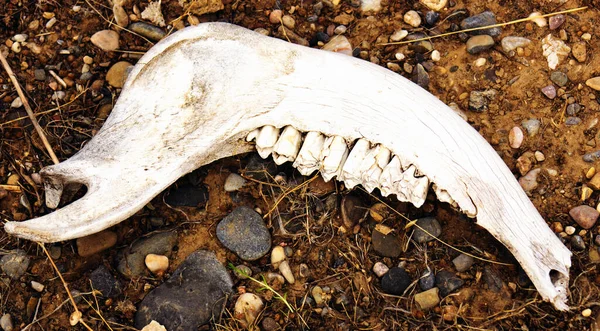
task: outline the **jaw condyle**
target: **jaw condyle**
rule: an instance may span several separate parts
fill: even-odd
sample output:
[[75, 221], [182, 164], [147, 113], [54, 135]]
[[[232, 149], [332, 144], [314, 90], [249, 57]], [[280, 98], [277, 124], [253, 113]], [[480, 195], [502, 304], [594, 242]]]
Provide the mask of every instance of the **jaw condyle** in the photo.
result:
[[86, 185], [88, 190], [84, 197], [47, 215], [24, 222], [10, 222], [5, 225], [6, 232], [22, 238], [43, 242], [63, 241], [95, 233], [125, 220], [183, 175], [217, 159], [256, 150], [265, 158], [272, 154], [276, 163], [291, 162], [305, 176], [319, 169], [325, 179], [338, 178], [350, 187], [360, 184], [369, 191], [379, 187], [383, 195], [394, 195], [400, 200], [421, 206], [431, 185], [439, 200], [449, 203], [477, 221], [512, 252], [543, 297], [561, 311], [568, 309], [566, 302], [571, 253], [548, 227], [510, 171], [490, 145], [470, 126], [437, 98], [396, 73], [352, 57], [298, 46], [225, 23], [205, 23], [178, 32], [160, 42], [147, 52], [133, 69], [111, 114], [100, 131], [75, 155], [62, 163], [42, 169], [48, 207], [56, 207], [64, 191], [73, 186]]

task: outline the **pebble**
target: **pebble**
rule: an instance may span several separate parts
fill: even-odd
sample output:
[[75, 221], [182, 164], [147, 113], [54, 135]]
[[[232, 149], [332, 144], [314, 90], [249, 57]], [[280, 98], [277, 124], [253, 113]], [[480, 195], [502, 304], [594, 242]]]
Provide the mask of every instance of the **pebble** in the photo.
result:
[[198, 207], [204, 205], [208, 201], [209, 195], [208, 189], [203, 185], [197, 186], [189, 184], [184, 184], [177, 186], [173, 186], [168, 193], [165, 198], [165, 202], [171, 206], [175, 206]]
[[572, 235], [576, 232], [576, 228], [572, 226], [566, 226], [564, 230], [568, 235]]
[[486, 50], [490, 48], [494, 45], [494, 41], [492, 37], [488, 35], [477, 35], [468, 39], [466, 45], [467, 51], [471, 54], [476, 54]]
[[113, 6], [113, 12], [115, 20], [116, 23], [121, 27], [126, 27], [129, 23], [129, 17], [128, 15], [122, 6], [116, 2]]
[[592, 78], [591, 78], [587, 80], [585, 84], [589, 87], [597, 91], [600, 91], [600, 76]]
[[341, 214], [344, 226], [348, 229], [352, 229], [364, 218], [366, 213], [365, 210], [367, 209], [363, 202], [363, 199], [357, 196], [350, 194], [343, 196], [340, 206]]
[[542, 169], [541, 168], [537, 168], [530, 171], [524, 176], [518, 179], [519, 184], [520, 184], [524, 191], [529, 192], [537, 188], [538, 185], [537, 178]]
[[397, 30], [389, 37], [390, 41], [395, 42], [401, 41], [402, 40], [408, 36], [408, 31], [403, 29], [399, 30]]
[[14, 328], [13, 321], [12, 323], [12, 318], [10, 314], [4, 314], [0, 319], [0, 327], [5, 331], [12, 331]]
[[23, 106], [23, 103], [20, 97], [16, 97], [11, 103], [11, 108], [19, 108]]
[[34, 290], [38, 292], [42, 292], [43, 291], [45, 287], [44, 285], [40, 283], [35, 281], [31, 281], [31, 286]]
[[575, 235], [571, 237], [571, 241], [570, 239], [572, 249], [579, 251], [581, 251], [585, 250], [586, 246], [584, 241], [582, 237], [578, 235]]
[[119, 280], [114, 277], [110, 272], [104, 265], [100, 265], [97, 269], [92, 272], [90, 276], [90, 280], [94, 289], [100, 291], [102, 296], [108, 298], [113, 298], [121, 294], [122, 290], [122, 286]]
[[311, 294], [315, 302], [315, 305], [318, 307], [323, 305], [324, 301], [324, 292], [323, 290], [319, 285], [315, 286], [311, 289]]
[[425, 243], [434, 240], [434, 237], [440, 236], [442, 232], [441, 226], [436, 218], [432, 217], [425, 217], [417, 220], [415, 228], [412, 235], [412, 239], [418, 243]]
[[270, 23], [275, 24], [279, 24], [281, 21], [283, 15], [283, 11], [278, 9], [274, 10], [269, 14], [269, 19]]
[[477, 112], [482, 112], [488, 109], [488, 102], [496, 98], [497, 92], [495, 89], [490, 89], [485, 91], [471, 91], [469, 97], [469, 110]]
[[532, 18], [531, 22], [532, 21], [539, 27], [543, 27], [547, 25], [547, 21], [545, 17], [540, 17], [543, 15], [539, 12], [532, 12], [528, 17], [528, 18]]
[[224, 190], [227, 192], [232, 192], [237, 191], [243, 187], [247, 181], [241, 176], [237, 174], [233, 173], [232, 173], [225, 179]]
[[256, 295], [252, 293], [245, 293], [240, 295], [236, 301], [234, 308], [234, 318], [238, 320], [242, 326], [242, 327], [246, 328], [254, 323], [255, 320], [262, 310], [264, 305], [262, 299]]
[[153, 41], [158, 41], [165, 37], [166, 33], [160, 28], [156, 26], [143, 22], [136, 22], [129, 24], [128, 29], [145, 37]]
[[515, 36], [506, 36], [508, 37], [504, 37], [501, 41], [501, 45], [503, 49], [507, 53], [516, 49], [519, 47], [523, 48], [530, 44], [531, 40], [523, 37]]
[[28, 37], [28, 35], [26, 34], [17, 34], [12, 37], [12, 38], [14, 41], [22, 43], [26, 41]]
[[44, 69], [35, 69], [34, 74], [34, 78], [38, 81], [45, 81], [46, 79], [46, 74]]
[[441, 296], [444, 297], [453, 292], [459, 288], [464, 285], [464, 281], [456, 276], [456, 275], [450, 272], [445, 270], [440, 270], [436, 275], [436, 286], [439, 288]]
[[397, 267], [392, 267], [381, 279], [381, 285], [382, 289], [385, 293], [400, 296], [401, 296], [411, 283], [412, 281], [410, 277], [403, 268]]
[[600, 173], [595, 173], [589, 181], [588, 184], [592, 189], [596, 190], [600, 190]]
[[430, 9], [436, 11], [440, 11], [446, 7], [448, 0], [420, 0], [421, 3]]
[[586, 43], [584, 42], [578, 42], [572, 45], [572, 53], [575, 58], [580, 62], [585, 62], [587, 58], [587, 54]]
[[600, 159], [600, 150], [597, 151], [588, 153], [587, 153], [583, 156], [583, 160], [586, 162], [595, 162], [595, 161]]
[[435, 274], [431, 271], [432, 270], [428, 267], [423, 273], [421, 277], [419, 279], [419, 287], [424, 291], [428, 290], [434, 287], [435, 285], [435, 279], [436, 281]]
[[591, 34], [589, 33], [585, 33], [581, 35], [581, 39], [584, 40], [588, 41], [591, 40]]
[[497, 293], [504, 287], [504, 284], [502, 280], [498, 274], [493, 269], [488, 266], [487, 265], [484, 269], [483, 274], [483, 278], [489, 290], [490, 290]]
[[146, 255], [151, 254], [163, 255], [168, 256], [177, 242], [177, 234], [174, 232], [164, 232], [155, 234], [147, 238], [142, 239], [134, 244], [130, 247], [126, 248], [121, 251], [117, 269], [123, 276], [130, 278], [139, 277], [149, 275], [145, 263]]
[[17, 42], [14, 42], [11, 46], [11, 50], [15, 53], [20, 53], [22, 48], [21, 47], [21, 43]]
[[563, 87], [568, 83], [568, 79], [567, 75], [563, 72], [559, 71], [553, 71], [550, 76], [550, 80], [556, 84], [557, 85]]
[[439, 51], [437, 50], [433, 50], [431, 54], [431, 60], [435, 62], [437, 62], [441, 60], [441, 55]]
[[414, 297], [415, 302], [417, 303], [421, 310], [427, 310], [437, 306], [440, 302], [439, 293], [439, 289], [434, 287], [426, 291], [418, 293]]
[[409, 24], [410, 25], [415, 28], [420, 26], [421, 24], [421, 18], [417, 12], [413, 10], [411, 10], [405, 13], [403, 18], [405, 23]]
[[520, 128], [520, 127], [515, 126], [510, 130], [508, 140], [509, 138], [509, 143], [512, 148], [517, 149], [521, 147], [524, 137], [523, 132]]
[[474, 65], [477, 67], [481, 67], [485, 65], [487, 62], [487, 60], [486, 59], [482, 57], [483, 58], [478, 58], [478, 59], [474, 61]]
[[76, 242], [78, 254], [82, 257], [88, 257], [112, 247], [116, 244], [117, 240], [117, 235], [115, 232], [108, 230], [104, 230], [104, 231], [80, 238], [77, 239]]
[[578, 117], [574, 117], [570, 116], [572, 117], [567, 117], [565, 121], [565, 125], [568, 126], [573, 126], [578, 125], [582, 123], [582, 120]]
[[555, 30], [563, 24], [566, 20], [566, 16], [562, 14], [558, 14], [560, 15], [551, 16], [549, 19], [549, 26], [550, 30]]
[[235, 209], [218, 223], [216, 230], [217, 237], [222, 244], [230, 250], [237, 254], [240, 258], [246, 261], [253, 261], [258, 259], [268, 253], [271, 248], [271, 236], [261, 216], [250, 207], [242, 206]]
[[412, 81], [421, 87], [427, 90], [429, 85], [430, 81], [429, 75], [425, 69], [422, 64], [417, 64], [415, 68], [412, 73]]
[[373, 272], [378, 276], [376, 277], [381, 277], [385, 275], [389, 270], [388, 266], [381, 262], [376, 262], [373, 267]]
[[143, 328], [142, 327], [141, 331], [167, 331], [167, 330], [164, 326], [153, 320], [147, 325]]
[[542, 88], [541, 90], [544, 95], [551, 100], [555, 98], [557, 93], [556, 94], [556, 89], [554, 85], [549, 85], [547, 86]]
[[100, 48], [105, 51], [113, 51], [119, 49], [119, 35], [116, 31], [110, 30], [103, 30], [95, 33], [91, 38], [91, 42], [96, 46]]
[[569, 215], [584, 229], [589, 229], [594, 226], [600, 214], [597, 210], [589, 206], [585, 205], [581, 205], [573, 208], [569, 211]]
[[530, 137], [532, 137], [536, 135], [539, 131], [541, 124], [540, 120], [536, 119], [530, 119], [528, 120], [524, 120], [521, 124], [525, 129]]
[[561, 40], [553, 37], [551, 33], [542, 39], [542, 44], [543, 54], [547, 59], [548, 64], [549, 68], [553, 70], [568, 56], [571, 51], [570, 47], [569, 47]]
[[106, 75], [106, 80], [108, 84], [116, 88], [122, 88], [125, 82], [130, 70], [134, 66], [130, 63], [125, 61], [121, 61], [114, 64], [108, 71]]
[[353, 49], [351, 44], [345, 36], [339, 35], [332, 37], [330, 41], [321, 48], [326, 51], [330, 51], [340, 53], [347, 55], [352, 56]]
[[569, 104], [566, 109], [566, 113], [570, 116], [574, 116], [578, 114], [581, 110], [581, 106], [577, 103], [571, 103], [573, 104]]
[[361, 9], [363, 12], [370, 11], [377, 12], [381, 10], [381, 0], [361, 0]]
[[167, 256], [155, 254], [148, 254], [145, 258], [145, 264], [149, 271], [158, 276], [162, 276], [167, 270], [169, 266], [169, 259]]
[[470, 256], [465, 254], [462, 254], [452, 260], [453, 263], [455, 267], [458, 272], [463, 272], [469, 269], [475, 262], [474, 258]]
[[13, 279], [17, 279], [24, 275], [30, 263], [30, 260], [25, 251], [20, 249], [9, 251], [9, 252], [0, 259], [0, 267], [4, 273]]
[[[494, 13], [490, 11], [486, 11], [481, 13], [467, 18], [463, 20], [460, 24], [462, 30], [492, 25], [497, 23], [496, 18]], [[486, 35], [496, 37], [500, 35], [503, 30], [499, 27], [491, 28], [480, 30], [470, 32], [471, 35]]]
[[397, 258], [402, 252], [401, 242], [399, 238], [396, 234], [392, 232], [385, 234], [379, 231], [375, 228], [372, 233], [371, 243], [374, 251], [380, 256], [387, 257]]
[[425, 23], [427, 27], [432, 27], [436, 24], [440, 17], [440, 15], [438, 12], [434, 11], [428, 11], [425, 16]]
[[140, 329], [154, 320], [163, 325], [170, 331], [178, 331], [197, 330], [200, 326], [210, 322], [212, 318], [220, 315], [227, 298], [232, 293], [233, 281], [225, 268], [217, 259], [214, 252], [200, 250], [190, 254], [169, 279], [146, 295], [139, 305], [135, 318], [135, 327]]
[[590, 317], [592, 313], [592, 310], [588, 308], [587, 308], [585, 309], [581, 312], [581, 315], [584, 317]]
[[52, 28], [57, 22], [57, 21], [56, 17], [52, 17], [46, 24], [45, 27], [48, 29]]
[[347, 27], [344, 25], [338, 25], [334, 30], [334, 34], [339, 35], [343, 34], [347, 31]]
[[282, 18], [283, 25], [288, 28], [290, 29], [294, 29], [295, 27], [296, 22], [295, 22], [294, 18], [288, 15], [284, 15]]
[[263, 329], [263, 331], [276, 331], [281, 330], [279, 323], [272, 318], [270, 317], [266, 317], [262, 319], [261, 325]]

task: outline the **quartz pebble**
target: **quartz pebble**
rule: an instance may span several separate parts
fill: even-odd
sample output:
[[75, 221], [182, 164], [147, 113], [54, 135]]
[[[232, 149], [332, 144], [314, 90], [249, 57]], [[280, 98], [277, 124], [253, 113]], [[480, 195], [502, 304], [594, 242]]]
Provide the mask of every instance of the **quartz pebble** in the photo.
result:
[[482, 58], [478, 58], [474, 63], [474, 64], [476, 67], [480, 67], [484, 66], [487, 62], [487, 60], [485, 58], [481, 57]]
[[389, 270], [388, 266], [381, 262], [376, 262], [373, 267], [373, 272], [379, 277], [381, 277], [386, 274]]
[[542, 17], [542, 14], [539, 12], [533, 12], [527, 17], [529, 18], [539, 27], [543, 27], [547, 25], [547, 21], [545, 17]]
[[403, 18], [405, 23], [409, 24], [413, 27], [419, 27], [421, 24], [421, 18], [417, 12], [413, 10], [411, 10], [405, 13]]
[[589, 206], [585, 205], [581, 205], [573, 208], [569, 212], [570, 216], [584, 229], [589, 229], [593, 227], [597, 220], [600, 214], [597, 210]]
[[524, 137], [523, 132], [519, 127], [515, 126], [510, 130], [509, 135], [509, 143], [511, 147], [517, 149], [521, 147]]
[[529, 192], [537, 188], [538, 184], [537, 181], [537, 177], [541, 171], [543, 169], [539, 168], [537, 168], [530, 171], [524, 176], [518, 179], [519, 184], [520, 184], [524, 191]]
[[506, 36], [508, 37], [504, 37], [501, 41], [501, 45], [504, 51], [507, 52], [513, 51], [519, 47], [523, 48], [531, 43], [531, 40], [523, 37], [513, 36]]
[[441, 60], [441, 55], [439, 51], [437, 50], [435, 50], [431, 53], [431, 57], [432, 61], [437, 62]]
[[20, 53], [21, 51], [21, 44], [18, 42], [14, 42], [11, 47], [11, 50], [15, 53]]
[[536, 161], [541, 162], [545, 160], [545, 156], [542, 152], [538, 151], [537, 150], [534, 154], [534, 156], [536, 160]]
[[168, 269], [169, 265], [169, 260], [167, 256], [155, 254], [148, 254], [145, 258], [145, 264], [148, 269], [154, 274], [160, 276]]
[[395, 31], [390, 37], [389, 36], [390, 41], [395, 42], [401, 41], [403, 39], [407, 36], [408, 36], [408, 31], [403, 29]]
[[233, 173], [231, 173], [227, 178], [224, 185], [224, 190], [227, 192], [232, 192], [236, 191], [240, 189], [244, 186], [247, 181], [241, 176], [237, 174]]
[[434, 11], [440, 11], [446, 7], [448, 0], [420, 0], [421, 3], [430, 9]]
[[149, 324], [142, 328], [141, 331], [167, 331], [167, 330], [164, 326], [157, 322], [153, 320], [149, 323]]
[[566, 235], [572, 235], [576, 232], [576, 228], [572, 226], [568, 226], [564, 228]]
[[16, 97], [11, 103], [11, 108], [19, 108], [23, 106], [23, 103], [20, 97]]
[[113, 51], [119, 49], [119, 35], [116, 31], [108, 30], [103, 30], [95, 33], [90, 39], [93, 44], [98, 47], [105, 51]]
[[549, 68], [553, 70], [568, 56], [572, 49], [564, 43], [565, 42], [552, 36], [552, 34], [548, 34], [542, 41], [542, 46], [543, 54], [547, 59], [548, 64]]
[[34, 290], [38, 292], [42, 292], [44, 289], [44, 285], [36, 281], [31, 281], [31, 286]]
[[361, 0], [361, 9], [363, 12], [370, 11], [377, 12], [381, 10], [381, 0]]

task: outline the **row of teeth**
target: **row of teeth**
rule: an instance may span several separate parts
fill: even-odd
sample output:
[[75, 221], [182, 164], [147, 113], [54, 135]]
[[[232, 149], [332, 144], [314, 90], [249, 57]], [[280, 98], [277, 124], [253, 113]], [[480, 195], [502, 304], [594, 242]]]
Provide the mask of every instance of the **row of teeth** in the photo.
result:
[[[377, 187], [383, 196], [395, 194], [398, 200], [405, 202], [410, 202], [417, 207], [422, 206], [426, 199], [430, 182], [426, 176], [421, 175], [416, 167], [380, 144], [373, 144], [367, 140], [362, 138], [350, 142], [339, 136], [326, 136], [319, 132], [311, 131], [304, 135], [292, 126], [287, 126], [281, 130], [273, 126], [265, 126], [251, 131], [246, 138], [248, 142], [256, 140], [256, 150], [262, 158], [266, 159], [272, 154], [274, 162], [279, 165], [288, 162], [293, 162], [293, 166], [304, 176], [309, 176], [315, 171], [319, 170], [324, 180], [328, 181], [335, 177], [350, 189], [360, 184], [370, 193]], [[443, 202], [447, 202], [456, 207], [456, 203], [447, 192], [433, 184], [432, 186], [439, 200]]]

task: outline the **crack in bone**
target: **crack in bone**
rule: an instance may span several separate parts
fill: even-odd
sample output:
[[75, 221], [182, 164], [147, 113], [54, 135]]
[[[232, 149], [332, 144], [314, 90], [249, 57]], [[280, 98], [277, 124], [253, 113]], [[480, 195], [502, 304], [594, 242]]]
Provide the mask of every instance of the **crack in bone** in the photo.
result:
[[313, 173], [314, 171], [319, 170], [320, 164], [320, 155], [324, 145], [325, 140], [325, 136], [319, 132], [313, 131], [309, 131], [305, 137], [304, 142], [296, 159], [293, 164], [293, 167], [297, 169], [302, 175], [307, 176]]
[[273, 126], [267, 125], [262, 128], [256, 139], [256, 147], [259, 154], [264, 160], [270, 155], [273, 150], [273, 146], [276, 144], [279, 134], [279, 130]]
[[361, 166], [361, 169], [367, 169], [362, 172], [362, 185], [370, 194], [375, 188], [380, 187], [380, 179], [383, 169], [387, 166], [390, 161], [391, 154], [390, 150], [381, 145], [378, 145], [369, 151], [365, 157]]
[[298, 153], [302, 139], [302, 134], [297, 130], [291, 126], [286, 126], [280, 136], [273, 148], [273, 159], [276, 164], [279, 165], [289, 161], [294, 161]]

